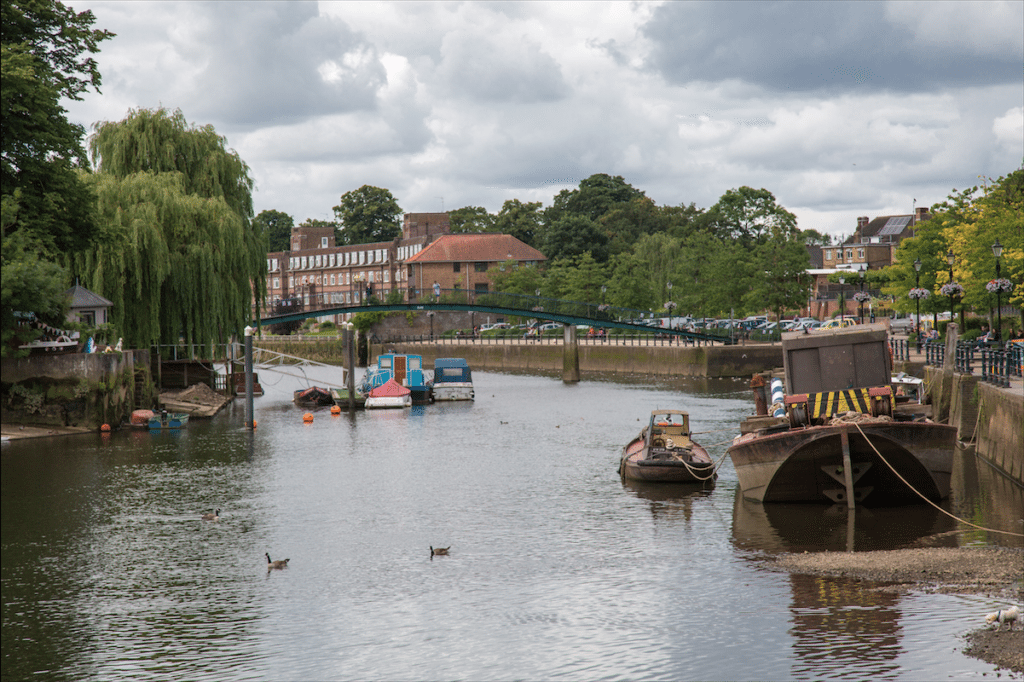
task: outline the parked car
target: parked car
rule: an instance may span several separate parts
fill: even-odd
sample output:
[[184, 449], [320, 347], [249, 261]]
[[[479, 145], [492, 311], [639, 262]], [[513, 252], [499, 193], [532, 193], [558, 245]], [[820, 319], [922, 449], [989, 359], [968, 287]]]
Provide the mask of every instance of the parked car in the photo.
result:
[[817, 329], [819, 331], [844, 328], [854, 326], [858, 324], [856, 319], [848, 317], [844, 318], [835, 318], [820, 325]]
[[905, 317], [903, 318], [894, 318], [890, 319], [890, 330], [894, 333], [908, 333], [915, 327], [914, 319], [910, 317]]

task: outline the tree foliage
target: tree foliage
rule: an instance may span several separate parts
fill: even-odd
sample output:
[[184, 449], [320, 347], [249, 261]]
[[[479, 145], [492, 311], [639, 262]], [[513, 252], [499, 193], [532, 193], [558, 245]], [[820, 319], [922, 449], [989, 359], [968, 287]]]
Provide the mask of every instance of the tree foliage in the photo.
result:
[[468, 206], [448, 212], [450, 231], [454, 234], [496, 232], [495, 223], [495, 216], [489, 213], [484, 207]]
[[359, 189], [348, 192], [342, 195], [340, 204], [332, 208], [341, 224], [341, 243], [348, 245], [389, 241], [401, 235], [400, 218], [403, 212], [389, 190], [364, 184]]
[[755, 189], [745, 186], [736, 189], [728, 190], [710, 210], [715, 222], [715, 229], [720, 237], [734, 239], [748, 245], [766, 240], [774, 229], [788, 232], [796, 229], [796, 216], [778, 204], [773, 194], [765, 189]]
[[290, 251], [290, 236], [295, 223], [290, 215], [276, 210], [271, 209], [262, 211], [253, 220], [254, 229], [265, 234], [268, 242], [268, 247], [271, 252]]
[[495, 230], [500, 233], [510, 235], [529, 245], [536, 247], [539, 239], [542, 220], [541, 210], [542, 206], [541, 202], [522, 202], [517, 199], [505, 201], [495, 220]]
[[3, 356], [16, 352], [16, 346], [29, 340], [15, 324], [14, 312], [31, 313], [52, 324], [60, 324], [66, 305], [63, 295], [69, 279], [60, 262], [65, 254], [88, 248], [97, 237], [94, 196], [80, 178], [78, 170], [85, 165], [86, 155], [81, 142], [85, 130], [68, 120], [60, 99], [80, 99], [89, 88], [99, 89], [100, 75], [91, 54], [98, 52], [98, 44], [114, 34], [91, 28], [95, 17], [88, 11], [77, 14], [55, 0], [11, 0], [0, 4], [2, 28], [0, 35], [0, 122], [0, 197], [3, 207], [2, 248], [2, 316]]
[[111, 318], [129, 344], [136, 347], [184, 342], [204, 346], [239, 335], [251, 319], [251, 302], [261, 302], [265, 288], [267, 234], [252, 227], [252, 182], [246, 165], [212, 128], [189, 126], [180, 111], [170, 113], [163, 109], [131, 111], [121, 122], [98, 124], [90, 145], [99, 171], [90, 178], [99, 199], [98, 210], [107, 236], [98, 247], [74, 257], [75, 270], [90, 287], [114, 302]]

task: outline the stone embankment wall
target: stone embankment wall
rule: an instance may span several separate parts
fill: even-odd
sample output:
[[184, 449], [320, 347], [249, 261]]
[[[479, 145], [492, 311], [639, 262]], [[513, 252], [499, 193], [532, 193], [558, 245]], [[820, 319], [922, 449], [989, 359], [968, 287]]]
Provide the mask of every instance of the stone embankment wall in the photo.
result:
[[0, 409], [3, 423], [45, 426], [80, 426], [96, 428], [105, 423], [115, 425], [128, 420], [138, 398], [148, 406], [152, 398], [153, 384], [149, 374], [149, 351], [127, 351], [122, 353], [88, 354], [75, 353], [9, 358], [2, 360], [2, 399]]
[[958, 440], [975, 444], [977, 454], [1001, 470], [1018, 483], [1024, 486], [1024, 397], [1011, 391], [978, 381], [976, 376], [956, 373], [948, 369], [926, 367], [923, 372], [929, 397], [933, 406], [933, 418], [958, 427]]
[[[687, 376], [716, 378], [721, 377], [749, 377], [764, 370], [783, 366], [781, 346], [758, 345], [742, 346], [625, 345], [580, 343], [579, 348], [579, 363], [581, 372]], [[371, 350], [372, 358], [387, 350], [422, 355], [428, 367], [438, 357], [461, 357], [466, 359], [472, 368], [478, 370], [563, 372], [563, 348], [561, 344], [537, 343], [490, 343], [478, 340], [474, 342], [444, 343], [374, 344]], [[286, 340], [265, 338], [254, 341], [256, 346], [321, 362], [343, 364], [344, 350], [341, 338], [296, 338]]]

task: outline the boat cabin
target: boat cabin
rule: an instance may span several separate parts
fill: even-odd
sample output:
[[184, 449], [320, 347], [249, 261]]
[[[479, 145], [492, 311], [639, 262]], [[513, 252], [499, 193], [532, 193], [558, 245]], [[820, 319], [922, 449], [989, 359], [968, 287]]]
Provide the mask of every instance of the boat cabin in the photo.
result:
[[472, 383], [471, 370], [466, 360], [462, 358], [437, 358], [434, 364], [434, 382], [435, 386], [441, 383]]
[[690, 444], [690, 430], [688, 413], [678, 410], [663, 409], [652, 412], [648, 430], [650, 445], [654, 447], [667, 447], [667, 441], [670, 440], [674, 443], [674, 447], [684, 447]]

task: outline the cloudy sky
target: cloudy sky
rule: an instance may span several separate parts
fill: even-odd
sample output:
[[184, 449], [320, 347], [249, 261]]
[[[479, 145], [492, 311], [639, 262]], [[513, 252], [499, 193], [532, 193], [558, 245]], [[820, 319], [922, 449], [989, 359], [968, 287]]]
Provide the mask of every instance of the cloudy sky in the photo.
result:
[[943, 200], [950, 191], [1019, 169], [1024, 161], [1024, 3], [1018, 2], [607, 2], [180, 2], [64, 0], [77, 11], [92, 9], [98, 27], [116, 32], [99, 54], [103, 91], [67, 105], [71, 118], [89, 128], [97, 121], [121, 120], [131, 108], [180, 108], [191, 123], [212, 125], [248, 163], [257, 185], [255, 209], [280, 209], [296, 219], [331, 219], [342, 194], [366, 184], [389, 188], [405, 212], [431, 212], [473, 205], [497, 212], [507, 198], [550, 204], [554, 195], [596, 172], [620, 175], [659, 204], [710, 206], [728, 189], [744, 185], [767, 188], [800, 219], [800, 226], [834, 234], [851, 234], [858, 217], [902, 213]]

